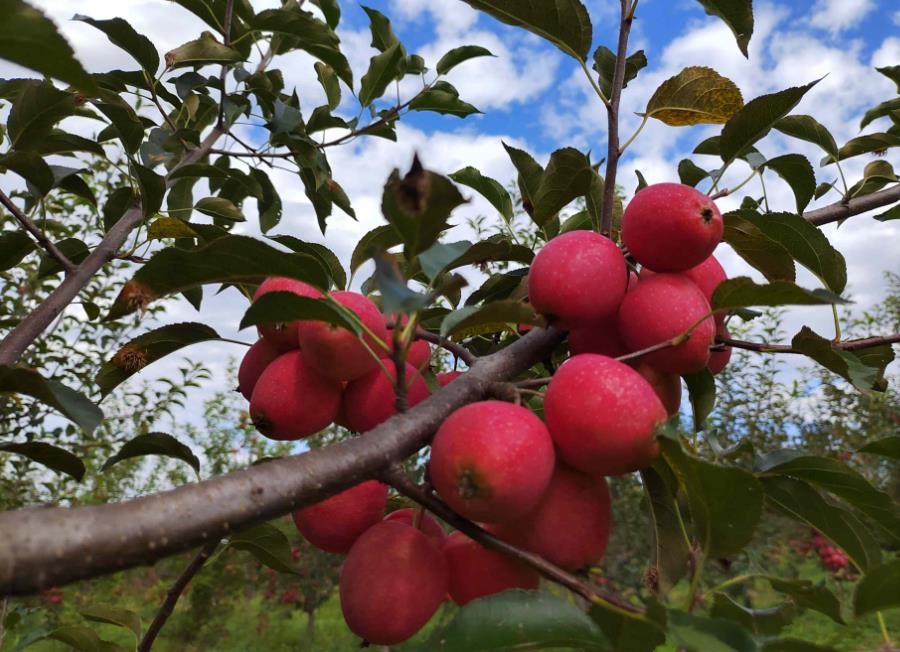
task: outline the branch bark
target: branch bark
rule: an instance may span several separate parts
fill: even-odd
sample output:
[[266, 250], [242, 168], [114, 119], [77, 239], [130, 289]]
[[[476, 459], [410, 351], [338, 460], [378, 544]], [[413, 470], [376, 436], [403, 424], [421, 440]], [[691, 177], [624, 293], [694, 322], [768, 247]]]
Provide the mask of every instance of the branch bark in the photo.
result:
[[405, 413], [398, 414], [361, 437], [330, 446], [158, 494], [119, 503], [68, 508], [38, 507], [0, 513], [0, 532], [4, 533], [0, 554], [0, 596], [32, 593], [43, 588], [146, 564], [191, 547], [219, 540], [235, 530], [271, 519], [316, 502], [367, 479], [374, 478], [391, 463], [406, 458], [425, 445], [442, 421], [454, 410], [487, 395], [496, 382], [512, 379], [552, 352], [564, 335], [555, 329], [536, 329], [497, 353], [479, 358], [469, 372]]
[[840, 201], [822, 208], [806, 212], [802, 215], [806, 220], [818, 226], [835, 222], [891, 204], [900, 202], [900, 183], [889, 188], [847, 201]]
[[168, 591], [164, 601], [137, 647], [137, 652], [149, 652], [156, 638], [173, 612], [177, 602], [184, 590], [193, 578], [201, 569], [218, 546], [219, 541], [212, 541], [202, 547], [194, 558], [177, 579]]
[[617, 168], [620, 155], [618, 129], [619, 108], [625, 73], [627, 53], [627, 43], [633, 19], [631, 0], [621, 0], [621, 18], [615, 66], [610, 100], [607, 106], [608, 128], [608, 148], [603, 203], [601, 214], [600, 232], [609, 238], [612, 230], [612, 220], [614, 205]]
[[31, 234], [42, 248], [46, 251], [48, 255], [55, 259], [65, 271], [68, 275], [76, 269], [76, 265], [72, 263], [28, 216], [14, 203], [10, 197], [0, 190], [0, 205], [4, 206], [27, 232]]
[[[725, 337], [717, 337], [716, 342], [732, 347], [762, 353], [774, 353], [797, 354], [803, 353], [790, 345], [743, 341]], [[900, 334], [886, 336], [876, 336], [834, 343], [836, 348], [849, 351], [861, 350], [884, 345], [890, 345], [900, 343]]]

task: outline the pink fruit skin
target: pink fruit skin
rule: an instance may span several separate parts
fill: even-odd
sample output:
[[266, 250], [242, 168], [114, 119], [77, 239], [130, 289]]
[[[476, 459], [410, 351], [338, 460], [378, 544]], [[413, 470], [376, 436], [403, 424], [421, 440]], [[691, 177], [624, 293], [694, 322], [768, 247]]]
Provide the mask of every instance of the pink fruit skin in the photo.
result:
[[[298, 338], [305, 360], [320, 373], [335, 380], [354, 380], [377, 368], [378, 364], [352, 331], [320, 321], [300, 321], [298, 325]], [[387, 342], [387, 330], [384, 324], [384, 319], [377, 307], [370, 299], [358, 293], [345, 291], [335, 291], [330, 294], [335, 300], [355, 313], [366, 326], [383, 342]], [[382, 348], [366, 334], [364, 338], [371, 349], [384, 359], [389, 352]]]
[[611, 240], [594, 232], [579, 230], [560, 235], [548, 242], [538, 253], [532, 263], [528, 278], [529, 301], [537, 312], [545, 316], [551, 324], [565, 330], [599, 321], [615, 312], [625, 293], [628, 280], [628, 272], [624, 257], [619, 249]]
[[473, 403], [456, 410], [441, 425], [433, 440], [429, 467], [431, 480], [444, 501], [459, 514], [473, 520], [485, 522], [497, 522], [514, 518], [526, 512], [536, 504], [545, 490], [552, 474], [555, 456], [552, 441], [544, 423], [526, 408], [509, 403], [492, 400]]
[[[710, 352], [708, 367], [711, 373], [715, 375], [719, 374], [729, 363], [732, 353], [732, 347], [727, 346], [722, 350], [714, 350]], [[730, 339], [731, 335], [727, 328], [724, 324], [718, 325], [716, 335], [722, 337]]]
[[[439, 544], [443, 542], [446, 537], [446, 534], [438, 521], [428, 513], [422, 513], [421, 520], [418, 528], [427, 536], [433, 539]], [[395, 520], [416, 527], [415, 521], [419, 516], [420, 509], [416, 508], [404, 508], [392, 512], [383, 518], [386, 522]]]
[[547, 560], [569, 571], [574, 571], [599, 562], [602, 558], [608, 542], [611, 517], [610, 498], [606, 482], [603, 477], [584, 474], [558, 463], [546, 492], [539, 504], [527, 514], [516, 520], [488, 527], [499, 538], [542, 556]]
[[622, 220], [622, 238], [631, 255], [642, 265], [657, 272], [672, 272], [683, 271], [700, 264], [709, 257], [721, 240], [724, 228], [723, 219], [714, 202], [708, 197], [690, 186], [674, 183], [660, 183], [645, 188], [637, 193], [625, 209]]
[[618, 475], [641, 469], [649, 465], [658, 456], [658, 445], [654, 436], [657, 425], [666, 419], [665, 409], [650, 384], [636, 371], [629, 366], [607, 357], [593, 354], [583, 354], [572, 357], [559, 368], [549, 384], [544, 400], [544, 413], [548, 428], [562, 460], [576, 469], [589, 473], [608, 475]]
[[250, 402], [250, 415], [260, 432], [271, 439], [284, 440], [296, 440], [315, 434], [333, 422], [337, 414], [341, 398], [341, 385], [318, 374], [304, 362], [299, 351], [294, 350], [283, 354], [267, 366], [257, 381]]
[[261, 338], [251, 346], [243, 358], [238, 371], [238, 388], [246, 400], [250, 400], [257, 381], [267, 366], [280, 355], [279, 349], [265, 338]]
[[[694, 282], [711, 304], [712, 297], [715, 290], [719, 284], [727, 280], [727, 276], [722, 266], [714, 256], [711, 256], [698, 265], [679, 273]], [[715, 318], [717, 323], [722, 323], [725, 317], [725, 313], [716, 313]], [[651, 269], [646, 269], [641, 274], [648, 277], [654, 273]]]
[[[270, 292], [280, 291], [291, 292], [300, 296], [315, 298], [323, 296], [321, 292], [314, 287], [299, 280], [283, 277], [269, 277], [263, 281], [254, 293], [253, 300], [257, 300], [261, 296]], [[286, 351], [298, 348], [297, 329], [298, 321], [282, 324], [265, 324], [258, 327], [260, 335], [271, 343], [280, 351]]]
[[465, 372], [457, 371], [450, 371], [448, 372], [442, 372], [437, 374], [436, 377], [438, 382], [442, 387], [447, 385], [454, 380], [463, 374]]
[[679, 412], [681, 403], [682, 389], [681, 380], [678, 375], [658, 371], [645, 363], [640, 363], [634, 368], [651, 385], [662, 403], [668, 415], [672, 416]]
[[409, 525], [395, 521], [385, 521], [372, 527], [361, 536], [351, 549], [343, 566], [340, 579], [340, 599], [343, 615], [350, 630], [370, 643], [378, 645], [395, 645], [409, 639], [425, 625], [444, 600], [448, 590], [448, 573], [446, 561], [438, 545], [431, 539]]
[[[385, 365], [391, 375], [390, 380], [380, 367], [349, 383], [344, 391], [340, 412], [343, 425], [354, 432], [367, 432], [396, 414], [395, 368], [392, 362], [386, 360]], [[405, 369], [408, 405], [412, 407], [429, 396], [429, 389], [419, 372], [406, 362]]]
[[624, 355], [630, 352], [619, 334], [617, 316], [613, 314], [604, 319], [586, 326], [580, 326], [572, 329], [569, 333], [569, 347], [572, 354], [576, 355], [586, 353], [593, 353], [615, 358]]
[[[683, 333], [710, 311], [709, 303], [695, 284], [680, 274], [654, 274], [643, 279], [635, 290], [627, 294], [620, 307], [618, 317], [619, 331], [625, 342], [632, 351], [637, 351], [662, 343]], [[696, 327], [688, 339], [677, 346], [665, 348], [642, 356], [640, 360], [662, 371], [682, 375], [698, 372], [707, 366], [709, 355], [708, 349], [713, 340], [715, 329], [714, 318], [709, 317]]]
[[325, 551], [340, 554], [346, 554], [357, 539], [368, 529], [381, 521], [387, 500], [387, 486], [375, 480], [370, 480], [350, 488], [323, 501], [295, 512], [293, 516], [294, 523], [302, 536], [313, 545]]
[[475, 599], [513, 589], [536, 590], [540, 584], [537, 572], [522, 563], [500, 553], [488, 549], [456, 530], [448, 536], [442, 546], [449, 570], [449, 594], [456, 604], [462, 606]]

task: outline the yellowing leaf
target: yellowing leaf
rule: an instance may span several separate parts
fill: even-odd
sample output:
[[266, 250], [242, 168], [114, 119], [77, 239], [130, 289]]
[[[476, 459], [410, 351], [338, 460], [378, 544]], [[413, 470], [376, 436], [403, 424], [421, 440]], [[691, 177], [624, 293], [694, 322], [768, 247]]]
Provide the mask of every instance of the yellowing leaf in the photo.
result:
[[700, 124], [723, 124], [743, 106], [743, 100], [740, 90], [732, 81], [722, 76], [712, 69], [704, 67], [688, 67], [675, 76], [663, 82], [653, 95], [648, 103], [646, 111], [647, 117], [655, 118], [671, 126], [686, 126]]

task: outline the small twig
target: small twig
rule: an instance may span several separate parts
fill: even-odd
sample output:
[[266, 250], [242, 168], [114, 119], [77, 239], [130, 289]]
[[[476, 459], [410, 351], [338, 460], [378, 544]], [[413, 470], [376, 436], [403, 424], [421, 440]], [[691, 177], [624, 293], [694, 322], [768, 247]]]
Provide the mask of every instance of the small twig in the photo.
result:
[[[800, 354], [803, 353], [790, 345], [743, 341], [725, 337], [717, 337], [716, 341], [727, 346], [762, 353], [777, 353]], [[849, 351], [860, 350], [885, 345], [900, 343], [900, 334], [886, 336], [877, 336], [845, 341], [833, 344], [835, 348]]]
[[515, 382], [515, 387], [522, 388], [541, 387], [547, 385], [552, 379], [552, 377], [544, 377], [540, 378], [532, 378]]
[[[231, 26], [233, 18], [234, 0], [226, 0], [223, 24], [223, 45], [230, 48], [231, 42]], [[221, 97], [218, 112], [217, 125], [221, 128], [225, 128], [225, 122], [224, 118], [226, 95], [226, 78], [228, 69], [227, 64], [223, 64], [220, 72]]]
[[67, 274], [74, 271], [76, 267], [26, 214], [0, 189], [0, 203], [7, 209], [26, 231], [28, 231], [38, 242], [48, 255], [57, 261]]
[[215, 540], [203, 546], [194, 558], [177, 579], [168, 591], [165, 599], [137, 648], [137, 652], [149, 652], [156, 638], [173, 612], [175, 606], [185, 588], [206, 562], [218, 545], [219, 541]]
[[[415, 338], [426, 341], [446, 350], [465, 362], [467, 366], [472, 366], [478, 358], [462, 345], [436, 334], [419, 327], [415, 331]], [[389, 322], [386, 326], [392, 330], [395, 326], [395, 322]]]
[[395, 410], [399, 413], [405, 413], [408, 409], [408, 401], [406, 381], [406, 371], [405, 348], [401, 340], [402, 329], [398, 327], [392, 328], [393, 345], [391, 349], [391, 357], [395, 371]]
[[600, 591], [576, 576], [555, 566], [538, 555], [520, 549], [497, 538], [474, 523], [458, 515], [434, 495], [425, 491], [408, 477], [401, 467], [392, 464], [383, 474], [382, 480], [389, 484], [402, 494], [426, 508], [450, 525], [484, 546], [507, 555], [533, 568], [543, 576], [567, 588], [592, 603], [602, 605], [630, 616], [643, 613], [642, 609], [616, 596]]
[[637, 351], [614, 358], [618, 361], [623, 362], [638, 358], [650, 353], [679, 345], [686, 339], [685, 334], [683, 334], [676, 337]]

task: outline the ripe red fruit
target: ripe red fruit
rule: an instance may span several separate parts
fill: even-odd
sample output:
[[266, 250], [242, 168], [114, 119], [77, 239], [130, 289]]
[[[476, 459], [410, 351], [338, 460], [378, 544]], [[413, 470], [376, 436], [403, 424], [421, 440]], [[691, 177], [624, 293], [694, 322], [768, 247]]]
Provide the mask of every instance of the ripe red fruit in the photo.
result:
[[[420, 530], [427, 536], [433, 539], [439, 544], [443, 542], [446, 536], [445, 532], [438, 521], [428, 513], [420, 513], [420, 509], [416, 508], [404, 508], [392, 512], [383, 518], [386, 521], [397, 521], [408, 524]], [[417, 525], [416, 521], [421, 515], [421, 519]]]
[[610, 239], [590, 231], [579, 230], [560, 235], [548, 242], [539, 252], [532, 262], [528, 278], [529, 301], [537, 312], [545, 316], [551, 324], [566, 330], [599, 321], [615, 312], [625, 293], [628, 280], [628, 272], [623, 254]]
[[443, 549], [449, 572], [449, 594], [456, 604], [462, 606], [475, 599], [515, 588], [530, 590], [538, 589], [539, 577], [536, 571], [520, 562], [498, 552], [487, 549], [461, 532], [455, 531], [444, 540]]
[[642, 265], [657, 272], [671, 272], [682, 271], [700, 264], [709, 257], [722, 238], [724, 227], [723, 219], [714, 202], [704, 194], [687, 185], [672, 183], [661, 183], [648, 186], [638, 192], [625, 209], [622, 219], [622, 238], [631, 255]]
[[644, 363], [640, 363], [634, 368], [650, 384], [659, 398], [668, 415], [672, 416], [680, 411], [682, 391], [681, 380], [678, 375], [659, 371]]
[[578, 470], [606, 475], [618, 475], [647, 467], [658, 455], [658, 445], [655, 439], [655, 430], [658, 424], [666, 419], [666, 411], [650, 384], [636, 371], [627, 365], [607, 357], [593, 354], [582, 354], [571, 358], [558, 369], [549, 384], [544, 401], [544, 413], [549, 431], [562, 459]]
[[281, 354], [278, 348], [265, 338], [261, 338], [248, 349], [241, 362], [238, 372], [238, 389], [245, 399], [249, 401], [257, 381], [267, 366]]
[[381, 521], [387, 500], [387, 486], [375, 480], [370, 480], [350, 488], [325, 500], [295, 512], [293, 516], [294, 523], [302, 536], [314, 546], [328, 552], [346, 554], [357, 539], [368, 529]]
[[[282, 291], [289, 292], [305, 297], [316, 298], [321, 297], [322, 293], [311, 285], [298, 280], [285, 277], [269, 277], [263, 281], [254, 293], [253, 300], [257, 300], [261, 296], [270, 292]], [[280, 352], [298, 348], [297, 326], [299, 322], [294, 321], [287, 323], [264, 324], [257, 327], [260, 335], [275, 346]]]
[[[683, 276], [676, 274], [655, 274], [642, 280], [634, 291], [627, 294], [620, 307], [618, 316], [619, 332], [631, 350], [636, 351], [662, 343], [684, 333], [710, 311], [709, 303], [695, 284]], [[710, 317], [701, 322], [693, 331], [687, 340], [674, 347], [668, 347], [642, 356], [640, 360], [662, 371], [683, 375], [697, 372], [706, 367], [709, 357], [709, 347], [713, 340], [715, 332], [715, 321]]]
[[370, 643], [380, 645], [394, 645], [409, 639], [425, 625], [445, 599], [448, 587], [448, 573], [446, 561], [437, 544], [418, 530], [406, 524], [395, 521], [385, 521], [373, 526], [360, 537], [350, 550], [342, 569], [340, 579], [340, 599], [343, 615], [350, 630]]
[[[416, 339], [410, 345], [407, 351], [406, 362], [418, 370], [422, 370], [426, 368], [431, 358], [431, 347], [429, 343], [423, 340]], [[389, 328], [388, 336], [393, 352], [393, 333]]]
[[[396, 414], [396, 393], [395, 389], [396, 369], [392, 361], [385, 361], [385, 366], [390, 374], [390, 379], [379, 366], [362, 377], [348, 383], [344, 391], [340, 412], [342, 425], [355, 432], [366, 432]], [[410, 408], [429, 396], [429, 389], [419, 372], [408, 363], [405, 363], [405, 382], [407, 389], [407, 401]]]
[[341, 398], [341, 384], [320, 375], [306, 364], [299, 351], [291, 351], [281, 355], [267, 366], [257, 381], [251, 397], [249, 410], [251, 419], [258, 430], [268, 438], [280, 440], [295, 440], [315, 434], [333, 422], [337, 414]]
[[[730, 360], [732, 353], [732, 346], [726, 346], [720, 350], [711, 350], [708, 365], [709, 371], [715, 375], [719, 373], [726, 367]], [[730, 333], [724, 324], [717, 325], [716, 335], [719, 337], [730, 338]]]
[[536, 504], [545, 490], [552, 474], [555, 457], [551, 438], [544, 423], [526, 408], [509, 403], [493, 400], [473, 403], [456, 410], [441, 425], [433, 440], [430, 461], [430, 477], [439, 494], [457, 513], [472, 520], [490, 522], [512, 519], [526, 512]]
[[603, 355], [614, 358], [627, 354], [629, 351], [619, 333], [617, 317], [613, 314], [597, 322], [584, 326], [579, 326], [570, 330], [568, 338], [570, 351], [574, 355], [590, 353]]
[[604, 478], [580, 473], [559, 462], [546, 492], [537, 506], [519, 519], [496, 525], [490, 528], [498, 537], [520, 547], [540, 555], [549, 561], [567, 570], [574, 571], [598, 562], [602, 559], [608, 541], [611, 515], [609, 492]]
[[[347, 329], [320, 321], [305, 321], [298, 322], [298, 337], [305, 360], [322, 374], [336, 380], [354, 380], [379, 367], [378, 363], [355, 334]], [[364, 325], [368, 328], [383, 342], [387, 342], [388, 333], [384, 323], [384, 319], [376, 305], [366, 297], [358, 293], [345, 291], [336, 291], [331, 293], [332, 298], [356, 314]], [[370, 336], [365, 335], [364, 340], [374, 352], [384, 359], [389, 355], [388, 351], [379, 346]]]
[[465, 372], [457, 371], [450, 371], [448, 372], [441, 372], [436, 375], [436, 378], [438, 382], [442, 387], [447, 385], [454, 380], [463, 374]]

